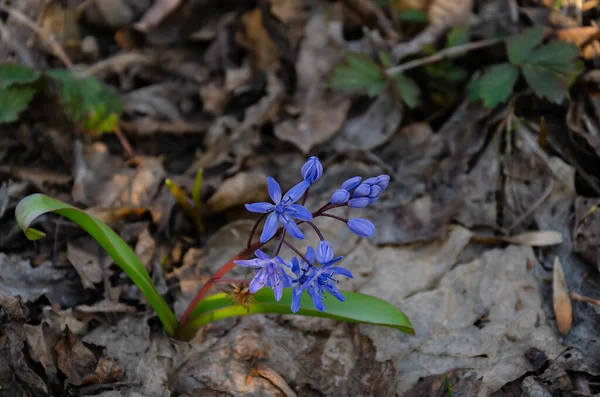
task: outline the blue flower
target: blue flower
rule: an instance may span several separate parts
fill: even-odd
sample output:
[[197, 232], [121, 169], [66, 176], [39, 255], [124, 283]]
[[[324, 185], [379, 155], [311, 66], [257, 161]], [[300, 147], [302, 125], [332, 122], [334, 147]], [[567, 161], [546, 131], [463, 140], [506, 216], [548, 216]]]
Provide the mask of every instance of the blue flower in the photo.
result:
[[[292, 272], [297, 276], [296, 283], [292, 292], [292, 304], [291, 309], [294, 313], [298, 311], [300, 307], [300, 297], [305, 290], [311, 298], [316, 309], [323, 312], [325, 308], [323, 301], [326, 291], [340, 301], [345, 301], [344, 297], [338, 289], [337, 286], [338, 281], [332, 278], [337, 275], [342, 275], [353, 279], [352, 273], [343, 267], [331, 266], [343, 258], [341, 256], [334, 258], [333, 250], [327, 241], [321, 241], [317, 249], [316, 254], [312, 247], [308, 247], [305, 257], [311, 263], [306, 263], [303, 259], [300, 264], [296, 258], [292, 258]], [[317, 268], [313, 265], [315, 258], [322, 266]]]
[[305, 181], [306, 181], [312, 184], [316, 181], [322, 176], [323, 172], [323, 167], [318, 158], [312, 155], [307, 161], [301, 168], [301, 173]]
[[347, 225], [351, 231], [360, 237], [371, 237], [375, 232], [375, 228], [373, 224], [369, 221], [365, 219], [359, 218], [352, 218], [347, 221]]
[[347, 190], [342, 188], [335, 191], [332, 195], [330, 199], [330, 203], [336, 205], [343, 204], [347, 203], [350, 198], [350, 194]]
[[311, 183], [305, 180], [299, 183], [293, 187], [282, 197], [280, 186], [273, 178], [269, 177], [267, 179], [269, 196], [275, 204], [264, 202], [246, 204], [247, 211], [258, 213], [270, 213], [267, 218], [259, 242], [264, 243], [271, 239], [276, 233], [279, 222], [293, 238], [304, 239], [304, 235], [299, 228], [294, 220], [295, 219], [306, 221], [312, 220], [312, 214], [303, 206], [299, 204], [294, 204], [297, 200], [301, 198]]
[[283, 259], [277, 256], [273, 258], [269, 256], [259, 249], [255, 251], [256, 258], [249, 260], [235, 260], [234, 263], [241, 266], [252, 268], [259, 269], [255, 276], [251, 281], [249, 285], [249, 293], [255, 293], [266, 286], [272, 288], [274, 293], [275, 298], [278, 302], [282, 296], [283, 288], [293, 286], [293, 279], [287, 274], [286, 269], [290, 267]]
[[380, 176], [369, 178], [355, 186], [355, 188], [352, 194], [352, 198], [348, 202], [348, 206], [355, 208], [361, 208], [365, 207], [379, 199], [381, 193], [386, 189], [390, 179], [389, 175], [382, 174]]

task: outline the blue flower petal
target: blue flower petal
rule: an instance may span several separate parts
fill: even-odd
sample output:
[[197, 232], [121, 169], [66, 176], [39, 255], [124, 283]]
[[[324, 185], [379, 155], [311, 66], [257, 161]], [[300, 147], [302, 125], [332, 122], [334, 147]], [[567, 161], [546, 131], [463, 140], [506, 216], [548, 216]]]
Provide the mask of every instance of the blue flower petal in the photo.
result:
[[294, 313], [298, 312], [298, 311], [300, 307], [300, 302], [301, 296], [303, 292], [301, 288], [297, 285], [292, 291], [292, 300], [291, 311]]
[[297, 204], [288, 205], [284, 211], [286, 214], [292, 218], [298, 219], [304, 221], [309, 221], [313, 219], [312, 215], [308, 209], [301, 205]]
[[353, 198], [349, 200], [348, 205], [349, 207], [356, 208], [363, 208], [367, 206], [371, 203], [371, 199], [367, 197], [360, 197], [358, 198]]
[[278, 216], [275, 212], [271, 212], [273, 213], [269, 214], [265, 222], [263, 230], [261, 234], [260, 241], [261, 243], [265, 243], [272, 238], [275, 234], [278, 228]]
[[313, 303], [316, 309], [322, 312], [326, 311], [325, 310], [325, 307], [322, 299], [317, 287], [315, 286], [312, 288], [308, 288], [307, 292], [313, 301]]
[[260, 259], [265, 260], [270, 260], [273, 258], [269, 257], [266, 253], [265, 254], [262, 250], [258, 249], [254, 251], [255, 256]]
[[293, 187], [285, 194], [284, 198], [284, 202], [288, 203], [294, 203], [303, 196], [303, 195], [310, 185], [310, 183], [306, 181], [302, 181]]
[[371, 187], [371, 190], [368, 196], [371, 199], [375, 199], [379, 197], [382, 191], [382, 190], [379, 186], [375, 185]]
[[355, 176], [345, 181], [341, 186], [341, 188], [346, 190], [351, 191], [357, 187], [360, 183], [362, 179], [363, 178], [359, 176]]
[[330, 284], [325, 284], [324, 288], [332, 295], [337, 299], [342, 302], [346, 301], [345, 300], [345, 298], [334, 284], [328, 283]]
[[353, 279], [353, 275], [352, 274], [348, 269], [341, 267], [328, 267], [325, 272], [331, 275], [332, 276], [338, 275], [342, 275], [347, 277]]
[[312, 155], [307, 161], [301, 168], [301, 173], [305, 181], [307, 181], [312, 184], [313, 183], [320, 178], [323, 172], [323, 168], [318, 158]]
[[337, 189], [332, 195], [330, 201], [330, 203], [335, 204], [342, 204], [347, 203], [350, 197], [350, 193], [345, 189]]
[[267, 178], [268, 192], [270, 197], [276, 205], [277, 204], [281, 201], [281, 190], [280, 186], [274, 178], [270, 177]]
[[255, 293], [264, 287], [266, 283], [267, 273], [264, 269], [260, 269], [255, 276], [251, 281], [249, 285], [249, 292], [251, 293]]
[[347, 224], [351, 231], [360, 237], [369, 237], [373, 235], [375, 231], [374, 225], [369, 221], [365, 219], [357, 218], [353, 218], [348, 220]]
[[365, 184], [370, 185], [368, 186], [376, 185], [377, 181], [377, 177], [372, 177], [363, 181], [362, 183]]
[[291, 236], [297, 239], [301, 240], [305, 238], [304, 234], [301, 231], [297, 225], [290, 217], [285, 214], [284, 214], [280, 216], [280, 220], [283, 226]]
[[261, 268], [263, 265], [260, 260], [256, 259], [244, 260], [234, 260], [234, 264], [242, 266], [244, 267], [255, 268]]
[[267, 213], [273, 210], [275, 207], [273, 204], [265, 202], [257, 202], [259, 203], [245, 204], [246, 209], [251, 212], [260, 213]]
[[311, 246], [310, 245], [307, 249], [305, 256], [310, 262], [309, 265], [311, 265], [314, 263], [315, 257], [315, 252], [313, 247]]
[[317, 261], [322, 264], [326, 264], [327, 263], [333, 259], [333, 251], [329, 242], [325, 241], [321, 241], [318, 246], [317, 248], [316, 255]]
[[281, 299], [283, 291], [283, 283], [276, 283], [278, 284], [273, 287], [273, 289], [274, 294], [276, 301], [282, 300]]

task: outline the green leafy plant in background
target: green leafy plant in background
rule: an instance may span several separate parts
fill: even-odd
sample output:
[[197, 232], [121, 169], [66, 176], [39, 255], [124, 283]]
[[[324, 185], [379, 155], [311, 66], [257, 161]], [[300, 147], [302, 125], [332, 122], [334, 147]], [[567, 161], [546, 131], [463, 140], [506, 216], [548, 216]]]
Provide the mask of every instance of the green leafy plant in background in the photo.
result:
[[59, 69], [42, 72], [24, 66], [13, 64], [1, 64], [0, 69], [0, 123], [8, 123], [17, 121], [21, 113], [27, 109], [36, 94], [44, 92], [49, 94], [53, 92], [52, 88], [56, 88], [57, 97], [66, 115], [72, 122], [79, 123], [86, 130], [100, 133], [111, 132], [117, 127], [123, 108], [122, 102], [117, 92], [93, 77], [80, 75], [68, 70]]
[[[361, 208], [377, 200], [389, 182], [389, 176], [383, 175], [362, 181], [360, 177], [351, 178], [335, 191], [329, 202], [311, 215], [300, 204], [292, 204], [291, 194], [297, 201], [322, 174], [322, 166], [316, 157], [311, 157], [302, 168], [303, 180], [282, 197], [277, 182], [269, 178], [269, 193], [274, 201], [280, 201], [280, 205], [276, 206], [269, 203], [255, 203], [246, 205], [249, 210], [271, 211], [258, 242], [252, 242], [253, 235], [264, 216], [258, 219], [246, 247], [214, 273], [212, 277], [198, 292], [179, 321], [153, 284], [146, 269], [130, 247], [108, 226], [84, 211], [42, 194], [34, 194], [21, 200], [15, 211], [17, 221], [28, 239], [35, 240], [44, 237], [44, 233], [31, 227], [36, 218], [47, 213], [54, 213], [68, 218], [86, 231], [102, 246], [115, 262], [139, 288], [159, 318], [167, 334], [181, 340], [188, 340], [193, 337], [197, 329], [213, 321], [230, 317], [261, 313], [290, 314], [320, 317], [342, 321], [387, 326], [407, 333], [414, 334], [411, 323], [405, 315], [396, 307], [375, 297], [348, 291], [340, 291], [334, 286], [337, 282], [333, 277], [339, 274], [351, 277], [351, 273], [346, 269], [331, 265], [342, 258], [334, 258], [329, 243], [323, 240], [323, 235], [318, 231], [321, 240], [315, 256], [321, 267], [311, 261], [310, 250], [303, 256], [290, 242], [284, 241], [286, 233], [270, 219], [303, 214], [299, 223], [309, 222], [314, 230], [319, 230], [307, 217], [327, 216], [345, 222], [350, 230], [362, 238], [374, 234], [374, 227], [369, 221], [357, 218], [345, 219], [325, 213], [332, 209], [345, 206]], [[235, 299], [231, 294], [223, 293], [206, 296], [213, 285], [237, 265], [253, 267], [259, 271], [249, 285], [252, 299]], [[279, 241], [276, 256], [284, 243], [301, 257], [302, 264], [295, 258], [288, 264], [278, 257], [246, 260], [254, 251], [257, 256], [266, 256], [259, 249], [273, 239]], [[192, 205], [199, 206], [202, 172], [198, 172], [192, 196]], [[290, 234], [301, 233], [293, 219], [294, 228], [287, 221], [284, 225]], [[275, 273], [264, 270], [270, 266], [284, 266], [277, 271], [279, 279], [273, 280]], [[326, 292], [339, 300], [328, 300], [326, 312], [322, 300]], [[189, 199], [181, 192], [174, 195], [185, 202]], [[280, 271], [290, 265], [287, 275]], [[297, 278], [293, 279], [288, 272], [292, 272]], [[273, 292], [268, 291], [264, 286], [272, 288]], [[265, 233], [272, 236], [265, 239]]]
[[400, 73], [388, 76], [384, 69], [390, 66], [389, 56], [383, 52], [378, 55], [383, 68], [367, 56], [363, 54], [355, 52], [349, 52], [346, 56], [344, 62], [335, 68], [329, 82], [331, 87], [351, 92], [363, 90], [370, 96], [376, 96], [385, 88], [390, 86], [398, 91], [399, 95], [402, 100], [408, 107], [413, 108], [419, 104], [420, 89], [413, 80]]
[[491, 66], [488, 70], [476, 79], [472, 81], [468, 88], [469, 98], [474, 101], [481, 100], [484, 106], [488, 108], [493, 108], [506, 101], [512, 93], [514, 85], [521, 74], [536, 95], [558, 104], [563, 102], [570, 86], [583, 69], [583, 64], [578, 58], [579, 50], [573, 45], [557, 39], [545, 45], [540, 45], [544, 36], [544, 28], [529, 28], [521, 34], [507, 40], [506, 46], [508, 55], [508, 62]]

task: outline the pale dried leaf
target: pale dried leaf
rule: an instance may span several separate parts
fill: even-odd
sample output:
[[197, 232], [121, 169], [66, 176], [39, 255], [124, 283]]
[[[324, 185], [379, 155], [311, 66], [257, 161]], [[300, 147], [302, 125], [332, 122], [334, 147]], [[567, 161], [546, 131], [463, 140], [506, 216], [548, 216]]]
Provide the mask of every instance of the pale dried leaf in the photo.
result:
[[138, 237], [137, 242], [135, 248], [135, 252], [139, 259], [146, 269], [149, 273], [152, 267], [151, 264], [155, 252], [156, 246], [156, 242], [148, 230], [146, 227]]
[[554, 262], [553, 275], [553, 306], [556, 318], [557, 326], [560, 333], [564, 335], [568, 334], [572, 325], [573, 317], [571, 301], [569, 296], [567, 284], [560, 259], [557, 255]]
[[267, 177], [263, 172], [257, 171], [252, 171], [248, 172], [241, 172], [232, 177], [227, 179], [220, 184], [216, 192], [210, 198], [206, 203], [212, 211], [221, 212], [233, 207], [248, 203], [264, 201], [268, 200], [266, 179]]
[[62, 338], [57, 344], [55, 348], [57, 356], [57, 366], [67, 377], [70, 383], [76, 385], [80, 385], [84, 383], [84, 378], [95, 371], [97, 364], [97, 360], [92, 352], [78, 339], [71, 332], [67, 327]]
[[540, 247], [543, 246], [550, 246], [560, 244], [563, 242], [563, 237], [561, 233], [554, 231], [536, 231], [532, 232], [527, 232], [512, 236], [503, 237], [503, 240], [510, 243], [523, 245], [536, 246]]
[[147, 31], [157, 26], [179, 6], [182, 2], [182, 0], [156, 0], [151, 8], [147, 10], [143, 16], [140, 21], [135, 24], [135, 28], [143, 32]]
[[103, 255], [103, 251], [93, 238], [89, 237], [85, 237], [72, 241], [67, 244], [67, 258], [80, 276], [84, 288], [95, 288], [94, 284], [100, 283], [103, 278], [103, 269], [101, 259]]

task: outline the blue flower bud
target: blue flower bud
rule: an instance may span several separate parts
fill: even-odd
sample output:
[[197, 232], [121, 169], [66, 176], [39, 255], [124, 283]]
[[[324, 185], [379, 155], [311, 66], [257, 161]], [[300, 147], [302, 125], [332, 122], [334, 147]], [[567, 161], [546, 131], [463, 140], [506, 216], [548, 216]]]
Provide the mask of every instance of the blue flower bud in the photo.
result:
[[353, 198], [368, 196], [369, 194], [371, 189], [369, 185], [364, 183], [361, 183], [356, 189], [353, 193]]
[[315, 182], [321, 177], [323, 173], [323, 169], [322, 165], [317, 157], [311, 156], [307, 161], [301, 168], [301, 173], [305, 181], [307, 181], [311, 184]]
[[354, 208], [363, 208], [367, 206], [371, 203], [371, 199], [367, 197], [360, 197], [356, 198], [353, 198], [348, 201], [348, 206]]
[[342, 204], [347, 203], [350, 198], [350, 194], [347, 190], [343, 189], [339, 189], [333, 193], [330, 200], [330, 203], [335, 204]]
[[363, 181], [362, 183], [365, 184], [372, 186], [372, 185], [376, 185], [377, 181], [377, 177], [372, 177]]
[[360, 183], [362, 179], [363, 178], [359, 176], [355, 176], [347, 180], [342, 184], [341, 188], [350, 191], [354, 190]]
[[382, 189], [377, 185], [373, 186], [372, 186], [369, 194], [368, 195], [369, 198], [374, 199], [380, 198], [378, 197], [380, 196]]
[[381, 191], [384, 191], [387, 187], [390, 180], [390, 176], [385, 174], [382, 174], [376, 178], [377, 180], [376, 185], [381, 188]]
[[373, 235], [375, 231], [374, 225], [369, 221], [365, 219], [359, 218], [353, 218], [348, 220], [347, 224], [350, 230], [358, 236], [361, 237], [369, 237]]

